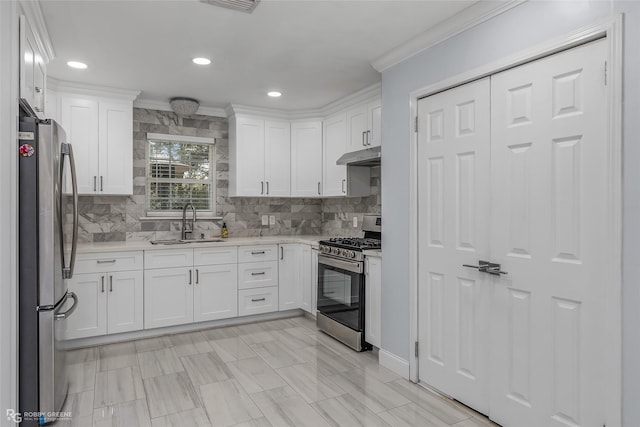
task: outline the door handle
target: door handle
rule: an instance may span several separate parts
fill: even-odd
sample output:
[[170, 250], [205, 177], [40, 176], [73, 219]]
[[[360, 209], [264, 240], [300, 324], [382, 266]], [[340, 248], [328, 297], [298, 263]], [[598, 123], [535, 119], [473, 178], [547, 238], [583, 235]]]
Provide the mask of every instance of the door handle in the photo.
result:
[[269, 195], [269, 181], [266, 181], [266, 195]]
[[192, 271], [190, 268], [189, 273], [189, 280], [188, 284], [191, 285], [192, 283]]
[[263, 271], [264, 272], [252, 272], [251, 275], [254, 276], [263, 275], [267, 274]]
[[96, 260], [97, 264], [111, 264], [116, 262], [115, 258], [110, 260]]
[[103, 189], [103, 176], [100, 176], [100, 190], [102, 193]]
[[367, 139], [367, 146], [371, 145], [370, 137], [371, 133], [371, 131], [369, 130], [367, 131], [366, 132], [367, 136], [366, 141]]
[[366, 146], [365, 137], [366, 132], [363, 131], [362, 134], [362, 145], [365, 146]]
[[500, 275], [505, 275], [509, 273], [501, 271], [501, 265], [499, 264], [480, 260], [479, 265], [475, 265], [463, 264], [463, 267], [478, 269], [481, 272], [499, 276]]
[[321, 195], [321, 184], [322, 183], [318, 182], [318, 195]]
[[264, 181], [261, 181], [261, 195], [264, 195]]
[[63, 313], [59, 313], [54, 315], [55, 320], [60, 320], [65, 319], [73, 313], [77, 307], [78, 298], [74, 292], [68, 292], [66, 298], [66, 299], [71, 298], [73, 299], [73, 304], [68, 310]]
[[283, 252], [283, 248], [284, 247], [280, 246], [280, 250], [281, 254], [280, 253], [280, 258], [281, 260], [285, 259], [282, 257], [284, 256]]
[[342, 192], [342, 193], [346, 194], [345, 186], [346, 180], [347, 179], [343, 179], [342, 182], [341, 186]]
[[97, 177], [95, 176], [93, 176], [93, 190], [94, 192], [97, 191]]
[[252, 298], [252, 302], [256, 302], [265, 301], [266, 299], [264, 296], [263, 298], [253, 299]]
[[110, 282], [109, 287], [109, 291], [112, 292], [113, 292], [113, 276], [110, 276], [109, 279]]
[[196, 269], [196, 282], [194, 283], [199, 284], [199, 269]]
[[101, 276], [101, 292], [103, 293], [105, 292], [104, 285], [104, 276]]

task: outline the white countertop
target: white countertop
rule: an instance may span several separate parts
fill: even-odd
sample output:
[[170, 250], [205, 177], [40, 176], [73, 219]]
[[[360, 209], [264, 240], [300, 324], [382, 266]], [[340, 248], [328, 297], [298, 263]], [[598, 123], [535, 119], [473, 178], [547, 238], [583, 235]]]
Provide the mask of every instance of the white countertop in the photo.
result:
[[294, 243], [308, 244], [317, 247], [320, 240], [324, 240], [330, 238], [330, 236], [307, 235], [286, 235], [284, 236], [246, 237], [232, 237], [224, 239], [224, 242], [191, 243], [171, 245], [154, 245], [147, 241], [128, 241], [108, 242], [78, 243], [78, 253], [93, 253], [123, 251], [156, 250], [207, 247], [242, 246], [254, 245]]
[[365, 256], [382, 257], [382, 250], [380, 249], [370, 249], [368, 250], [364, 250], [363, 253]]

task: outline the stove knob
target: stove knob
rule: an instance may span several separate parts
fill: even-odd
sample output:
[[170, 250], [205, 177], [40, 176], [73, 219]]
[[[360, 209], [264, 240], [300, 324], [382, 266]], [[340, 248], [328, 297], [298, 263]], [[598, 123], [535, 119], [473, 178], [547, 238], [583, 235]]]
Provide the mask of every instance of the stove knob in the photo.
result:
[[339, 255], [340, 251], [340, 249], [338, 248], [333, 248], [331, 253], [335, 255]]
[[352, 258], [356, 258], [356, 254], [355, 251], [351, 251], [350, 257]]

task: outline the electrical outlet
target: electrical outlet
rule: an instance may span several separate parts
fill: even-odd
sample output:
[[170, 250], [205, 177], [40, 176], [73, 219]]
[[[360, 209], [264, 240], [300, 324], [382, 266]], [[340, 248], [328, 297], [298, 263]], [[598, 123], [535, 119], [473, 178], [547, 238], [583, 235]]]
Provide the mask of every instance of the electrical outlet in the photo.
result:
[[269, 223], [271, 226], [275, 226], [276, 222], [274, 214], [273, 216], [272, 214], [269, 218]]
[[267, 215], [262, 215], [262, 226], [268, 226], [269, 224], [269, 219]]
[[353, 227], [356, 228], [357, 228], [358, 224], [358, 219], [355, 215], [353, 218]]

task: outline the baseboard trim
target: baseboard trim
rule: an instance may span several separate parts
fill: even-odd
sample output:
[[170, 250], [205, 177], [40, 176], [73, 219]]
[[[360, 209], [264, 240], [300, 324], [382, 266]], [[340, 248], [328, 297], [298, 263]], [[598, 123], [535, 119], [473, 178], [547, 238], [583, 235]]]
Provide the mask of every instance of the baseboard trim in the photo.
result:
[[409, 379], [409, 374], [410, 370], [408, 361], [392, 353], [382, 349], [380, 349], [378, 355], [379, 364], [406, 379]]

